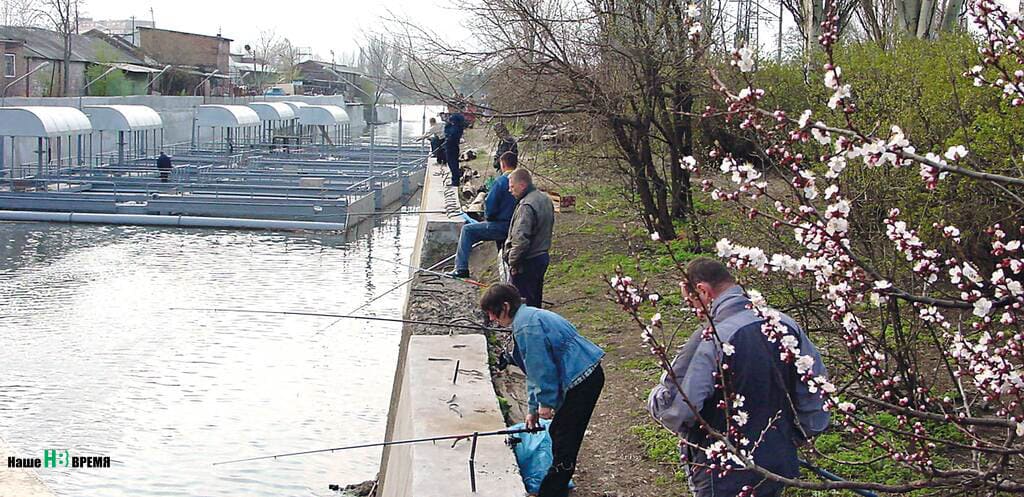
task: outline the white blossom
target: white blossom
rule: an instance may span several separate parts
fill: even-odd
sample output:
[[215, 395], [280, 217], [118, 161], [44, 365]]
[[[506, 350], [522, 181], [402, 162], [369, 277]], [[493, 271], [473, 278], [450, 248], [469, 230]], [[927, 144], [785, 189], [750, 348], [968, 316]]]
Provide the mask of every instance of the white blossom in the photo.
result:
[[730, 257], [733, 253], [733, 247], [730, 241], [726, 238], [722, 238], [716, 243], [716, 247], [717, 255], [723, 258]]
[[837, 90], [839, 87], [838, 77], [841, 76], [842, 71], [840, 67], [836, 66], [832, 70], [826, 69], [824, 77], [824, 83], [827, 89], [833, 90]]
[[964, 146], [960, 145], [956, 145], [948, 148], [944, 155], [947, 159], [955, 161], [967, 156], [968, 152]]
[[743, 47], [733, 52], [736, 58], [733, 62], [740, 70], [742, 72], [751, 72], [754, 67], [753, 50], [747, 47]]
[[806, 127], [813, 112], [809, 109], [804, 110], [799, 119], [798, 122], [799, 127], [802, 129]]
[[803, 355], [798, 358], [795, 364], [799, 373], [804, 374], [811, 370], [814, 365], [814, 360], [811, 356], [807, 355]]
[[836, 89], [835, 93], [831, 96], [828, 102], [828, 107], [833, 110], [837, 109], [840, 100], [846, 99], [851, 96], [851, 88], [848, 84]]
[[974, 303], [974, 307], [973, 314], [979, 317], [984, 317], [989, 314], [992, 306], [992, 302], [985, 298], [981, 298]]
[[743, 426], [747, 424], [748, 420], [748, 414], [744, 411], [738, 411], [731, 417], [735, 422], [737, 426]]

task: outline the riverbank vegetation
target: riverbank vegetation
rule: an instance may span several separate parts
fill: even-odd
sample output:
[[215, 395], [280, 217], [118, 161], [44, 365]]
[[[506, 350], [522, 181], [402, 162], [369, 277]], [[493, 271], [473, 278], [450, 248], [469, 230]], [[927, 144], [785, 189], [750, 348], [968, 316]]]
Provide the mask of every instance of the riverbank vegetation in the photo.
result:
[[426, 31], [405, 29], [424, 51], [409, 50], [409, 86], [442, 96], [435, 78], [446, 64], [473, 62], [490, 76], [483, 107], [521, 132], [523, 154], [546, 188], [577, 197], [577, 212], [559, 214], [546, 293], [559, 311], [608, 352], [609, 379], [581, 458], [580, 495], [673, 495], [686, 493], [675, 450], [681, 441], [648, 419], [644, 401], [680, 342], [699, 324], [683, 307], [678, 287], [687, 261], [699, 254], [722, 258], [737, 270], [758, 311], [771, 322], [774, 307], [795, 317], [824, 352], [828, 378], [801, 369], [802, 353], [779, 340], [780, 353], [795, 365], [808, 387], [821, 393], [833, 415], [833, 428], [801, 449], [803, 458], [850, 481], [830, 482], [808, 473], [797, 481], [759, 469], [748, 456], [750, 447], [729, 430], [710, 434], [722, 447], [720, 463], [752, 470], [789, 485], [794, 496], [864, 489], [886, 494], [969, 495], [1024, 492], [1024, 340], [1020, 326], [1024, 296], [1024, 260], [1021, 256], [1024, 161], [1024, 27], [1020, 18], [988, 0], [892, 9], [867, 2], [811, 2], [789, 8], [802, 15], [797, 41], [775, 55], [746, 45], [743, 33], [720, 36], [719, 12], [683, 2], [532, 2], [481, 0], [473, 4], [479, 45], [471, 51], [422, 38]]

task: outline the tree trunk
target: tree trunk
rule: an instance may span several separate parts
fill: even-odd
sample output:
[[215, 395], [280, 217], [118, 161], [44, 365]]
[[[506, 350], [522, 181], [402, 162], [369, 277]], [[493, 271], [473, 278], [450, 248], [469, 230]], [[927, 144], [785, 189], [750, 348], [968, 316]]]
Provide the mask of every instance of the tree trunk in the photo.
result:
[[[627, 132], [628, 124], [618, 119], [612, 118], [610, 124], [617, 143], [630, 168], [632, 182], [637, 192], [642, 208], [642, 218], [648, 230], [657, 233], [662, 240], [676, 239], [676, 235], [668, 207], [664, 182], [658, 175], [654, 166], [649, 144], [650, 122], [634, 123]], [[651, 184], [652, 179], [655, 186], [652, 192]]]
[[864, 15], [864, 20], [867, 25], [868, 31], [870, 35], [875, 41], [879, 42], [881, 46], [885, 46], [884, 34], [880, 25], [875, 7], [876, 4], [871, 0], [860, 0], [860, 8]]
[[[965, 5], [965, 0], [948, 0], [941, 19], [940, 28], [943, 32], [952, 32], [957, 26], [958, 20], [962, 12]], [[1021, 0], [1020, 12], [1024, 12], [1024, 0]]]

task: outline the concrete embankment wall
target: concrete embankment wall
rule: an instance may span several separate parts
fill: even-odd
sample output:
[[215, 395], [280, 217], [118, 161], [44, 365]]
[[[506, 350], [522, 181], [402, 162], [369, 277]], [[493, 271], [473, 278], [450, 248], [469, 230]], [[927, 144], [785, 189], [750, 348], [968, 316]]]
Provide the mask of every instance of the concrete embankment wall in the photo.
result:
[[[342, 96], [301, 96], [243, 98], [215, 97], [164, 96], [137, 95], [116, 97], [82, 97], [81, 106], [94, 105], [144, 105], [150, 107], [160, 114], [164, 125], [164, 144], [170, 144], [191, 142], [192, 136], [193, 120], [196, 106], [207, 104], [245, 105], [251, 102], [274, 101], [299, 101], [314, 105], [335, 105], [344, 107], [350, 119], [350, 128], [353, 136], [358, 136], [365, 126], [362, 104], [346, 104]], [[78, 108], [80, 103], [78, 97], [38, 97], [28, 98], [19, 97], [5, 99], [5, 106], [61, 106]], [[36, 140], [29, 138], [19, 138], [16, 143], [14, 164], [34, 164], [36, 160]], [[102, 133], [94, 132], [91, 139], [94, 153], [98, 153], [101, 149], [105, 152], [116, 151], [116, 133]], [[10, 149], [5, 151], [5, 164], [10, 161]], [[207, 133], [200, 133], [200, 138], [206, 140], [210, 137]], [[5, 146], [10, 147], [10, 142], [7, 138]], [[89, 145], [83, 145], [87, 154]], [[66, 150], [62, 155], [69, 156]]]
[[[488, 350], [486, 337], [480, 333], [437, 326], [406, 325], [403, 329], [385, 440], [394, 440], [499, 430], [505, 427], [488, 368]], [[381, 463], [379, 495], [386, 497], [518, 496], [525, 493], [513, 454], [500, 436], [479, 438], [475, 461], [476, 493], [471, 492], [469, 465], [470, 441], [461, 441], [453, 449], [450, 442], [399, 445], [385, 448]], [[476, 304], [479, 289], [465, 283], [420, 273], [410, 287], [404, 315], [407, 319], [449, 323], [469, 318], [479, 322]], [[428, 267], [454, 253], [462, 221], [441, 214], [422, 214], [411, 264], [420, 267]], [[439, 166], [430, 164], [425, 180], [421, 208], [425, 211], [444, 210], [446, 202]], [[457, 366], [459, 371], [457, 380], [453, 382]]]

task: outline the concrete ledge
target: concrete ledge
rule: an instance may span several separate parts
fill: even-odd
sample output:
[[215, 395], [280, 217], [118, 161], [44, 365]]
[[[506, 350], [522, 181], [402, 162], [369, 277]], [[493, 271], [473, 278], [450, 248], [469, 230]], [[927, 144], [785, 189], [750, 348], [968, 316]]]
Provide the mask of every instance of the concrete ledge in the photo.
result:
[[[496, 430], [505, 427], [488, 373], [486, 337], [480, 335], [457, 335], [453, 336], [413, 336], [410, 340], [402, 390], [395, 418], [397, 422], [392, 435], [395, 440]], [[476, 494], [471, 491], [468, 461], [470, 450], [470, 441], [459, 442], [453, 449], [449, 442], [392, 446], [381, 495], [386, 497], [413, 496], [516, 496], [525, 493], [512, 452], [504, 443], [504, 438], [492, 436], [479, 439], [476, 455]], [[458, 382], [452, 383], [456, 363], [460, 370]]]
[[[460, 335], [458, 330], [437, 326], [407, 325], [403, 328], [385, 440], [393, 440], [497, 430], [505, 426], [489, 372], [487, 342], [483, 334]], [[525, 493], [514, 455], [499, 436], [480, 440], [477, 451], [477, 494], [470, 491], [468, 462], [469, 446], [464, 441], [454, 448], [445, 443], [384, 447], [379, 478], [379, 494], [387, 497], [464, 495], [514, 497]], [[406, 318], [446, 323], [457, 318], [475, 317], [478, 289], [465, 283], [421, 274], [410, 285], [404, 311]], [[454, 253], [464, 220], [439, 213], [423, 213], [410, 263], [417, 267], [427, 267]], [[425, 172], [421, 211], [437, 211], [458, 207], [454, 189], [443, 184], [445, 166], [430, 164]], [[456, 361], [461, 361], [460, 381], [453, 385], [452, 380]], [[453, 411], [448, 401], [457, 405]]]
[[8, 456], [25, 457], [38, 457], [42, 454], [15, 454], [1, 437], [0, 439], [0, 496], [35, 497], [54, 497], [55, 495], [39, 478], [37, 474], [31, 469], [23, 468], [7, 468], [7, 460]]

